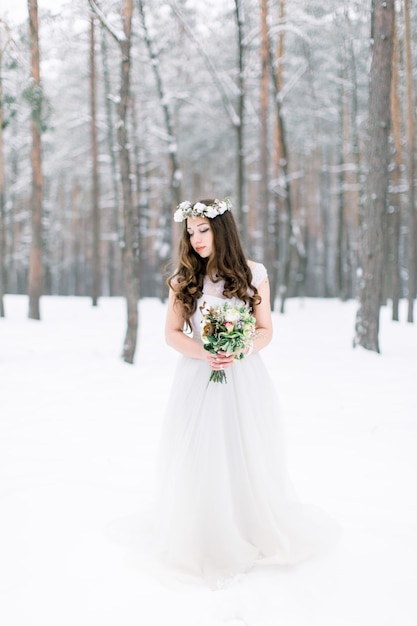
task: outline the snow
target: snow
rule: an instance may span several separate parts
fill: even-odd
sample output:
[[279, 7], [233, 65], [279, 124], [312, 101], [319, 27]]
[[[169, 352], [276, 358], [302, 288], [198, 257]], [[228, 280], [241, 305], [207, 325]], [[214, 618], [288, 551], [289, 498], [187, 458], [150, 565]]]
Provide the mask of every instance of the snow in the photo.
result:
[[[240, 577], [229, 587], [217, 590], [172, 579], [151, 568], [145, 534], [153, 495], [153, 470], [167, 394], [177, 354], [163, 344], [164, 304], [153, 298], [140, 301], [140, 333], [135, 365], [124, 364], [120, 357], [125, 329], [125, 300], [102, 298], [95, 309], [88, 298], [44, 297], [41, 302], [42, 322], [27, 320], [27, 297], [5, 296], [6, 318], [0, 320], [0, 623], [4, 626], [136, 626], [369, 626], [414, 626], [417, 622], [416, 584], [417, 528], [417, 396], [416, 392], [417, 328], [413, 324], [391, 322], [389, 308], [381, 309], [381, 355], [351, 347], [357, 303], [332, 300], [287, 300], [287, 314], [274, 313], [275, 337], [263, 354], [280, 396], [285, 423], [291, 475], [301, 497], [322, 506], [338, 520], [343, 530], [340, 544], [329, 554], [294, 568], [263, 568]], [[401, 303], [401, 319], [406, 320], [405, 303]]]

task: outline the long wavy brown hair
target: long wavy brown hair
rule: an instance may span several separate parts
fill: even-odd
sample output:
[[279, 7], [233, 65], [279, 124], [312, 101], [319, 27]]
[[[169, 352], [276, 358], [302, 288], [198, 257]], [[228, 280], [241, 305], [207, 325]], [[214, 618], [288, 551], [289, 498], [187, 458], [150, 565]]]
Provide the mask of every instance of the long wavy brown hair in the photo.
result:
[[[167, 283], [175, 293], [175, 302], [181, 307], [186, 326], [190, 327], [190, 319], [196, 309], [197, 301], [203, 294], [204, 278], [207, 274], [214, 283], [224, 279], [223, 295], [227, 298], [236, 297], [244, 302], [253, 310], [255, 306], [260, 303], [261, 299], [256, 288], [252, 283], [252, 273], [243, 250], [235, 220], [231, 212], [228, 211], [209, 220], [213, 235], [214, 248], [212, 254], [206, 259], [200, 257], [191, 246], [190, 237], [187, 231], [187, 220], [184, 220], [182, 236], [179, 245], [178, 263], [176, 271], [167, 279]], [[208, 206], [213, 203], [213, 198], [198, 201]]]

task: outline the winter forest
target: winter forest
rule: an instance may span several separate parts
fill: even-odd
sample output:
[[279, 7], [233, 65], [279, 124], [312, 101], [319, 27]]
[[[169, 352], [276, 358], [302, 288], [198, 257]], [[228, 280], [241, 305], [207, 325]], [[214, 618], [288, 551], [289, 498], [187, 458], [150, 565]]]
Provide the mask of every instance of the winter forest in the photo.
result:
[[213, 197], [230, 197], [248, 256], [268, 266], [274, 307], [284, 313], [287, 298], [302, 296], [360, 300], [356, 323], [356, 342], [378, 352], [378, 308], [389, 301], [394, 321], [398, 319], [400, 298], [408, 300], [408, 322], [413, 322], [413, 306], [416, 295], [415, 108], [417, 9], [409, 0], [324, 0], [218, 0], [206, 3], [193, 0], [69, 0], [54, 11], [28, 0], [26, 16], [20, 21], [8, 19], [7, 9], [0, 18], [0, 311], [5, 317], [4, 294], [29, 294], [29, 318], [41, 319], [40, 295], [89, 296], [95, 306], [101, 296], [126, 296], [129, 317], [123, 359], [132, 363], [136, 343], [137, 303], [141, 298], [166, 298], [166, 278], [174, 264], [178, 230], [171, 217], [179, 201]]
[[[0, 625], [5, 626], [138, 626], [417, 626], [417, 498], [416, 289], [417, 284], [416, 153], [417, 53], [417, 1], [391, 0], [0, 0]], [[180, 201], [230, 197], [247, 256], [266, 265], [271, 288], [273, 338], [261, 355], [278, 395], [289, 473], [301, 500], [323, 509], [341, 525], [341, 540], [332, 552], [297, 566], [259, 566], [216, 591], [175, 577], [155, 562], [151, 543], [157, 462], [164, 419], [179, 412], [169, 396], [180, 354], [166, 342], [167, 278], [174, 268], [181, 226], [172, 217]], [[264, 429], [262, 410], [252, 416]]]

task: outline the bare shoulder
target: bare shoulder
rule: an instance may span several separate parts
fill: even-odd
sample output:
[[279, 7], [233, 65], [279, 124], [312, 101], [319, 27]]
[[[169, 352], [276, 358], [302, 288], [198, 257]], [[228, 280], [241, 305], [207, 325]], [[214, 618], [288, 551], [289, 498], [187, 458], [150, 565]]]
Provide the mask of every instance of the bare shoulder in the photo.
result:
[[247, 259], [247, 262], [251, 270], [252, 270], [258, 267], [266, 267], [260, 262], [259, 262], [249, 259]]

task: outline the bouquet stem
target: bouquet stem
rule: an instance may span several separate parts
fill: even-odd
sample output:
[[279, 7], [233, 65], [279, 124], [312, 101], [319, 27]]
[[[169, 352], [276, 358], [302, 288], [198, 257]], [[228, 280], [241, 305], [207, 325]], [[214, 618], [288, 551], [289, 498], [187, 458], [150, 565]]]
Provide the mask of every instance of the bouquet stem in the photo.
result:
[[212, 370], [211, 373], [209, 380], [210, 383], [210, 381], [214, 382], [227, 383], [227, 381], [226, 374], [224, 370]]

